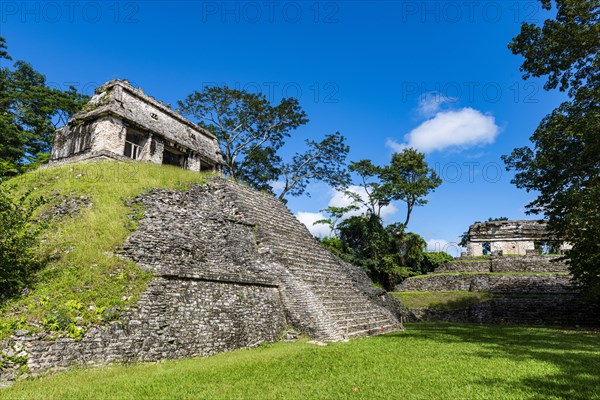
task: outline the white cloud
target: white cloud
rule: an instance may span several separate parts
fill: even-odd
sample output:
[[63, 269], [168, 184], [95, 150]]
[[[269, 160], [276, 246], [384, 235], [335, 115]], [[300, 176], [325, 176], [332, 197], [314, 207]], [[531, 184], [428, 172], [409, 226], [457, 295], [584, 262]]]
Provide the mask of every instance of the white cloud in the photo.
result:
[[295, 215], [298, 220], [303, 223], [314, 236], [320, 237], [331, 236], [331, 231], [328, 225], [320, 224], [314, 225], [314, 222], [327, 218], [322, 213], [302, 212], [300, 211]]
[[443, 104], [453, 102], [457, 102], [455, 98], [445, 96], [438, 92], [428, 92], [421, 95], [419, 99], [419, 105], [418, 110], [419, 114], [425, 117], [429, 117], [433, 116], [440, 111]]
[[[295, 214], [295, 215], [298, 220], [304, 224], [313, 235], [318, 237], [331, 236], [332, 233], [328, 226], [324, 224], [313, 225], [316, 221], [328, 218], [322, 213], [306, 212], [300, 211]], [[346, 196], [344, 192], [336, 191], [332, 191], [331, 198], [327, 206], [342, 207], [346, 207], [352, 204], [352, 199]], [[382, 208], [381, 213], [381, 217], [385, 223], [387, 218], [398, 212], [398, 208], [392, 204]], [[364, 200], [366, 197], [366, 193], [365, 189], [359, 186], [350, 186], [347, 190], [359, 194]], [[347, 213], [345, 217], [355, 216], [360, 215], [366, 212], [366, 206], [361, 206], [359, 210], [355, 210]]]
[[450, 242], [446, 240], [442, 239], [430, 239], [426, 241], [427, 245], [427, 250], [434, 252], [446, 252], [454, 257], [459, 257], [461, 252], [465, 250], [457, 244], [459, 242]]
[[443, 150], [449, 148], [462, 149], [480, 145], [490, 144], [494, 142], [500, 130], [496, 124], [493, 116], [484, 114], [477, 110], [468, 107], [455, 111], [444, 111], [436, 113], [434, 117], [423, 122], [404, 137], [404, 143], [399, 143], [393, 140], [388, 140], [386, 145], [396, 152], [408, 147], [412, 147], [426, 153]]
[[273, 190], [278, 191], [282, 190], [285, 186], [285, 182], [281, 181], [272, 181], [269, 183]]

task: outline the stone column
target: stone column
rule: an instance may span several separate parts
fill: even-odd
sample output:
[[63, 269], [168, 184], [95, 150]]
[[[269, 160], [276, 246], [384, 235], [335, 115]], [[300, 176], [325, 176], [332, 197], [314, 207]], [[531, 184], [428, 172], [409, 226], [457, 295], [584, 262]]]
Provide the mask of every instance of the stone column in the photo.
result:
[[149, 155], [149, 161], [156, 164], [162, 164], [164, 148], [164, 142], [162, 138], [156, 135], [152, 135], [150, 142]]
[[126, 127], [122, 120], [111, 116], [107, 116], [97, 121], [93, 124], [93, 141], [91, 151], [107, 151], [119, 155], [123, 155], [124, 151], [126, 134]]
[[188, 169], [192, 171], [199, 172], [201, 168], [201, 161], [199, 155], [193, 152], [191, 152], [187, 154], [187, 169]]
[[483, 252], [482, 243], [476, 242], [469, 242], [467, 245], [467, 252], [468, 256], [473, 256], [471, 257], [479, 256], [483, 255]]

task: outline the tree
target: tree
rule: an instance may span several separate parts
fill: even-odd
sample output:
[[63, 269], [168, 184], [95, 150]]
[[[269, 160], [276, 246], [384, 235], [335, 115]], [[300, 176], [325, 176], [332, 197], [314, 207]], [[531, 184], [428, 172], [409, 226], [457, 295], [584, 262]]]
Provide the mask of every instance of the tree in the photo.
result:
[[425, 205], [428, 201], [424, 198], [442, 183], [441, 179], [434, 170], [429, 168], [425, 160], [423, 154], [412, 148], [408, 148], [399, 153], [394, 153], [390, 164], [382, 169], [381, 177], [384, 184], [382, 189], [391, 200], [398, 200], [402, 201], [406, 204], [407, 208], [405, 219], [402, 225], [402, 231], [407, 228], [414, 207]]
[[[76, 92], [75, 88], [71, 87], [66, 91], [51, 88], [46, 85], [45, 77], [34, 69], [31, 65], [23, 61], [16, 61], [12, 70], [7, 67], [0, 67], [0, 176], [13, 175], [23, 171], [29, 166], [36, 165], [42, 160], [47, 160], [47, 155], [50, 149], [54, 133], [57, 127], [66, 123], [70, 117], [82, 107], [88, 97]], [[0, 58], [11, 59], [6, 50], [6, 42], [4, 38], [0, 38]]]
[[[301, 108], [297, 100], [293, 98], [284, 98], [277, 106], [272, 106], [263, 94], [252, 94], [225, 86], [223, 87], [205, 87], [202, 92], [195, 91], [178, 104], [182, 112], [199, 120], [198, 125], [212, 132], [218, 139], [223, 155], [226, 173], [236, 180], [248, 173], [248, 165], [256, 169], [264, 167], [269, 171], [275, 160], [277, 150], [284, 144], [285, 138], [290, 136], [290, 131], [308, 122], [305, 112]], [[265, 177], [260, 178], [259, 182], [264, 183], [266, 179], [272, 180], [277, 178], [277, 171], [273, 171]]]
[[380, 217], [381, 209], [390, 204], [390, 200], [386, 192], [382, 190], [381, 184], [378, 180], [382, 172], [382, 168], [373, 164], [370, 160], [361, 160], [356, 162], [352, 162], [349, 167], [349, 170], [358, 174], [361, 180], [359, 184], [365, 191], [366, 199], [359, 194], [351, 191], [345, 191], [346, 196], [352, 199], [354, 203], [365, 206], [368, 214]]
[[359, 194], [347, 191], [346, 193], [356, 202], [365, 206], [370, 214], [380, 217], [381, 209], [394, 201], [403, 201], [406, 205], [406, 214], [403, 223], [399, 227], [398, 232], [403, 232], [408, 225], [414, 207], [421, 206], [427, 203], [425, 197], [443, 182], [433, 169], [429, 168], [423, 154], [414, 149], [408, 148], [401, 152], [393, 154], [390, 164], [382, 167], [374, 165], [370, 160], [362, 160], [351, 164], [349, 169], [359, 175], [361, 179], [361, 185], [364, 189], [367, 198], [363, 199]]
[[380, 218], [375, 215], [371, 215], [352, 216], [339, 223], [339, 239], [347, 246], [348, 252], [348, 261], [354, 264], [362, 267], [368, 272], [372, 279], [385, 285], [389, 283], [389, 275], [391, 262], [383, 262], [386, 255], [398, 256], [398, 254], [392, 246], [394, 238], [391, 238], [389, 233], [383, 226]]
[[[370, 160], [361, 160], [350, 164], [349, 169], [360, 177], [359, 185], [364, 191], [364, 196], [354, 191], [346, 190], [346, 195], [353, 200], [354, 206], [361, 205], [366, 210], [364, 215], [350, 217], [338, 223], [346, 210], [327, 210], [332, 212], [341, 211], [330, 218], [316, 222], [336, 226], [339, 233], [339, 242], [333, 240], [321, 241], [323, 245], [347, 261], [363, 267], [373, 279], [389, 289], [401, 279], [425, 272], [425, 260], [424, 251], [427, 243], [417, 234], [405, 231], [414, 207], [421, 206], [427, 203], [426, 196], [441, 184], [441, 180], [433, 170], [428, 167], [423, 154], [413, 149], [406, 149], [401, 152], [393, 154], [390, 164], [385, 166], [374, 165]], [[381, 210], [393, 201], [404, 201], [408, 207], [403, 222], [397, 222], [384, 227], [381, 218]]]
[[289, 162], [284, 162], [278, 153], [291, 131], [308, 122], [307, 116], [295, 98], [285, 98], [276, 106], [271, 105], [263, 94], [253, 94], [224, 86], [204, 88], [202, 92], [194, 92], [183, 101], [178, 102], [181, 111], [186, 115], [196, 118], [200, 126], [214, 133], [218, 140], [224, 160], [225, 172], [236, 181], [242, 181], [259, 190], [272, 192], [271, 182], [280, 180], [284, 183], [279, 197], [282, 201], [287, 196], [299, 196], [306, 193], [308, 184], [315, 180], [323, 181], [336, 188], [344, 188], [350, 178], [345, 167], [345, 160], [349, 150], [344, 137], [338, 132], [327, 135], [320, 141], [306, 140], [306, 150], [295, 154]]
[[0, 36], [0, 59], [5, 58], [3, 59], [12, 60], [12, 56], [11, 58], [7, 51], [6, 39], [5, 38]]
[[338, 131], [334, 134], [326, 135], [324, 139], [320, 142], [309, 140], [305, 141], [308, 149], [302, 154], [296, 153], [291, 162], [283, 165], [281, 169], [281, 173], [283, 177], [284, 187], [279, 196], [280, 200], [284, 198], [286, 194], [297, 196], [304, 193], [308, 184], [312, 180], [319, 180], [324, 182], [337, 189], [343, 188], [347, 186], [350, 179], [349, 173], [345, 167], [345, 160], [349, 151], [349, 147], [345, 143], [345, 139]]
[[524, 73], [523, 78], [548, 76], [544, 88], [550, 90], [559, 87], [560, 91], [566, 91], [572, 99], [589, 90], [597, 89], [600, 84], [600, 58], [599, 54], [600, 44], [600, 5], [597, 0], [540, 0], [544, 10], [551, 10], [553, 2], [557, 8], [555, 19], [549, 19], [545, 20], [542, 27], [529, 23], [523, 23], [520, 32], [508, 46], [514, 55], [521, 55], [525, 58], [520, 68]]
[[422, 264], [422, 273], [424, 274], [429, 272], [433, 272], [437, 267], [443, 264], [453, 260], [452, 256], [445, 252], [424, 252], [424, 258]]
[[339, 241], [321, 241], [324, 245], [345, 260], [356, 265], [363, 267], [372, 279], [388, 289], [392, 289], [394, 285], [404, 278], [425, 273], [425, 260], [424, 251], [426, 247], [426, 242], [422, 237], [414, 233], [408, 232], [401, 235], [397, 234], [402, 224], [396, 223], [384, 227], [380, 218], [372, 214], [367, 215], [353, 216], [343, 220], [338, 226], [339, 234]]
[[555, 4], [556, 12], [554, 19], [547, 19], [541, 27], [526, 23], [522, 25], [521, 31], [508, 46], [514, 54], [522, 55], [525, 59], [521, 67], [525, 78], [547, 76], [545, 88], [549, 90], [558, 88], [568, 94], [569, 99], [543, 119], [531, 137], [533, 148], [525, 147], [517, 148], [508, 156], [502, 156], [508, 169], [514, 169], [516, 173], [513, 181], [518, 187], [539, 192], [538, 198], [527, 205], [529, 213], [544, 213], [547, 219], [549, 231], [557, 238], [563, 238], [572, 243], [573, 248], [566, 256], [575, 280], [584, 286], [591, 295], [600, 296], [600, 214], [598, 206], [600, 195], [600, 99], [600, 3], [596, 0], [542, 0], [543, 8], [549, 11]]

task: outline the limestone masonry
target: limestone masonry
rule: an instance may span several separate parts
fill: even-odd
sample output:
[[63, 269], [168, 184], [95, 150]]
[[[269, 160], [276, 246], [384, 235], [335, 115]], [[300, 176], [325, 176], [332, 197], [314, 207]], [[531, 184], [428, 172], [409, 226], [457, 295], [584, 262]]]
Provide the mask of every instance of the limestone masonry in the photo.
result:
[[[147, 361], [204, 355], [281, 340], [292, 329], [323, 340], [338, 340], [400, 330], [399, 304], [382, 290], [374, 288], [363, 271], [345, 263], [322, 248], [309, 232], [278, 199], [221, 178], [215, 178], [207, 184], [193, 187], [188, 191], [154, 190], [135, 200], [145, 207], [145, 216], [139, 223], [139, 229], [128, 238], [122, 250], [123, 256], [135, 260], [140, 267], [154, 273], [154, 279], [136, 304], [110, 325], [94, 327], [79, 342], [68, 338], [52, 339], [42, 334], [16, 336], [3, 344], [3, 355], [16, 354], [26, 358], [30, 373], [61, 369], [74, 365], [96, 365], [114, 362]], [[5, 370], [3, 380], [10, 380], [10, 371]]]
[[439, 320], [458, 322], [534, 324], [571, 326], [581, 325], [598, 326], [600, 319], [600, 304], [586, 300], [579, 292], [579, 288], [573, 285], [566, 265], [559, 255], [526, 255], [462, 257], [440, 266], [431, 274], [409, 278], [393, 289], [399, 292], [485, 292], [489, 298], [482, 301], [465, 302], [456, 307], [442, 307], [412, 308], [407, 310], [407, 318], [412, 321]]
[[76, 161], [93, 158], [110, 158], [120, 160], [136, 160], [177, 166], [195, 171], [212, 170], [217, 169], [222, 161], [217, 139], [212, 133], [199, 127], [165, 105], [131, 85], [126, 80], [112, 80], [96, 89], [95, 94], [85, 106], [62, 128], [56, 131], [51, 156], [51, 164], [63, 161]]
[[499, 221], [478, 222], [470, 226], [468, 233], [467, 244], [467, 254], [470, 256], [479, 256], [487, 254], [523, 255], [536, 253], [540, 247], [554, 245], [562, 252], [571, 248], [570, 244], [550, 238], [546, 229], [546, 225], [543, 221], [515, 220], [501, 220]]

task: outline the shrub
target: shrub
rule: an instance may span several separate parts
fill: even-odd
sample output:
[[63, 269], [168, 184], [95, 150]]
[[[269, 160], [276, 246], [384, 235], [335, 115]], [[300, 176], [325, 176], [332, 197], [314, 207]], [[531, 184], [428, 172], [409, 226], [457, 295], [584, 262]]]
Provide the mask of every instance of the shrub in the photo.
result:
[[42, 264], [35, 255], [34, 248], [38, 242], [39, 234], [43, 225], [34, 221], [33, 214], [37, 207], [43, 203], [42, 197], [32, 198], [29, 192], [23, 195], [16, 195], [15, 186], [0, 185], [0, 300], [4, 300], [18, 293], [29, 281], [33, 272]]
[[422, 270], [425, 273], [434, 271], [437, 267], [445, 263], [453, 260], [452, 256], [445, 252], [428, 252], [424, 253], [424, 257]]

